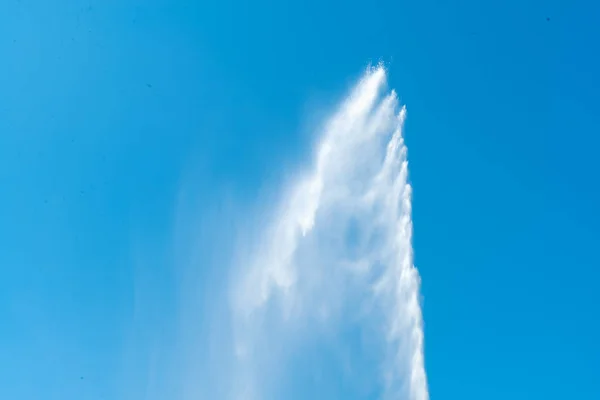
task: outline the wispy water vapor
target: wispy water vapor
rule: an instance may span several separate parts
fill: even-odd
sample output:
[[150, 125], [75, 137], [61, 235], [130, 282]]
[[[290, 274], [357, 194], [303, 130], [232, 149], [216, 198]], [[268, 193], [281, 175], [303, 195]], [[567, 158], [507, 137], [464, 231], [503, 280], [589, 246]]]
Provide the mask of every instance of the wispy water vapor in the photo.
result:
[[369, 336], [369, 343], [377, 343], [368, 349], [379, 362], [378, 383], [380, 397], [387, 399], [425, 400], [429, 398], [424, 366], [422, 316], [419, 300], [420, 277], [413, 264], [411, 207], [411, 187], [408, 181], [407, 151], [402, 134], [406, 110], [400, 106], [395, 91], [386, 91], [386, 71], [382, 66], [369, 69], [326, 124], [316, 151], [312, 168], [289, 185], [278, 206], [268, 212], [264, 226], [254, 227], [247, 249], [241, 253], [236, 271], [238, 278], [232, 285], [232, 309], [235, 357], [235, 399], [265, 398], [269, 389], [286, 368], [286, 360], [294, 347], [306, 340], [333, 332], [340, 327], [351, 324]]

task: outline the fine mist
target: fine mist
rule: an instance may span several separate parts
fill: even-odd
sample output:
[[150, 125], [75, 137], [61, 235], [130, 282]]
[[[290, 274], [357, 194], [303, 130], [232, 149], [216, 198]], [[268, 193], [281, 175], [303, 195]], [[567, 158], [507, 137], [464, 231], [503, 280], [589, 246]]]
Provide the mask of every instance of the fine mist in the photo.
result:
[[[312, 164], [282, 191], [278, 204], [264, 211], [259, 224], [251, 228], [240, 247], [230, 288], [232, 329], [231, 398], [242, 399], [280, 398], [286, 390], [287, 375], [294, 374], [295, 363], [312, 348], [322, 354], [344, 340], [347, 345], [337, 352], [345, 362], [341, 375], [347, 374], [357, 389], [364, 390], [368, 398], [425, 400], [429, 398], [424, 365], [422, 315], [419, 300], [420, 278], [413, 262], [411, 206], [411, 187], [408, 181], [407, 151], [402, 134], [406, 111], [399, 103], [396, 93], [386, 89], [386, 70], [381, 66], [369, 69], [323, 126]], [[307, 363], [308, 368], [318, 370], [323, 363]], [[370, 372], [358, 369], [369, 359]], [[350, 341], [348, 331], [358, 339]]]

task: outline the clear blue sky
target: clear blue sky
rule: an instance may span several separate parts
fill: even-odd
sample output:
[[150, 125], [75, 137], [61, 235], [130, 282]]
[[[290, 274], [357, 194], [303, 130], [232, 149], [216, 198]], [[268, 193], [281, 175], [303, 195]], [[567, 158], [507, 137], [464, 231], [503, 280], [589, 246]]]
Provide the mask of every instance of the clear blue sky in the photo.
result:
[[[0, 398], [20, 400], [187, 399], [199, 370], [180, 354], [207, 357], [192, 341], [204, 329], [207, 295], [218, 286], [229, 248], [212, 249], [208, 239], [227, 235], [228, 210], [256, 198], [261, 189], [280, 177], [275, 171], [305, 159], [310, 149], [312, 119], [340, 98], [370, 61], [388, 65], [390, 83], [408, 109], [406, 132], [414, 193], [415, 261], [422, 276], [426, 366], [432, 399], [600, 399], [600, 213], [599, 102], [600, 76], [600, 4], [595, 1], [516, 1], [295, 1], [74, 1], [5, 0], [0, 3]], [[328, 388], [322, 398], [335, 398], [335, 388]], [[183, 302], [188, 316], [180, 316]]]

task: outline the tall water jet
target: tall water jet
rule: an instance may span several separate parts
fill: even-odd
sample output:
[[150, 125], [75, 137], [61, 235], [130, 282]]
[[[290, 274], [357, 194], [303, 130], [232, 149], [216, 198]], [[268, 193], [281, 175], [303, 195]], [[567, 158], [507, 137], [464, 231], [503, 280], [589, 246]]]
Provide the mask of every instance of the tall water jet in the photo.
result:
[[253, 227], [247, 245], [236, 266], [237, 279], [233, 282], [231, 308], [234, 333], [235, 367], [232, 373], [237, 385], [233, 398], [268, 398], [269, 376], [282, 373], [295, 348], [306, 342], [348, 327], [368, 334], [366, 351], [378, 361], [378, 398], [424, 400], [429, 398], [424, 364], [422, 314], [419, 302], [420, 277], [413, 263], [411, 204], [411, 187], [408, 181], [407, 151], [402, 134], [406, 111], [399, 103], [395, 91], [386, 91], [386, 70], [380, 66], [368, 70], [331, 118], [326, 123], [317, 146], [312, 167], [284, 190], [279, 204], [264, 214], [264, 224]]

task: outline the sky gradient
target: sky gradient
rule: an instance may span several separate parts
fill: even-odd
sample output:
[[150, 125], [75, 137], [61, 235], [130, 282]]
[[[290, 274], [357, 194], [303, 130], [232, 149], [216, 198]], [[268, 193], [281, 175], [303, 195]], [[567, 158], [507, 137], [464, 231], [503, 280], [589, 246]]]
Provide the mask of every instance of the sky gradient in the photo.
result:
[[[591, 1], [508, 1], [493, 5], [472, 1], [376, 2], [307, 1], [292, 3], [268, 1], [61, 1], [57, 3], [7, 0], [0, 4], [0, 346], [0, 398], [64, 400], [125, 399], [129, 400], [204, 399], [209, 382], [206, 368], [226, 372], [212, 338], [227, 337], [229, 328], [212, 322], [226, 312], [233, 259], [244, 245], [239, 234], [261, 218], [265, 205], [277, 204], [282, 186], [310, 165], [319, 129], [370, 64], [385, 63], [389, 84], [408, 111], [404, 129], [413, 191], [414, 261], [420, 272], [427, 376], [431, 399], [600, 399], [599, 293], [600, 185], [598, 98], [600, 57], [597, 53], [599, 4]], [[332, 345], [298, 358], [296, 373], [285, 384], [294, 389], [294, 381], [313, 382], [314, 354], [322, 354], [334, 375]], [[335, 398], [345, 391], [343, 377], [295, 389], [299, 398]], [[218, 374], [224, 388], [232, 377]]]

